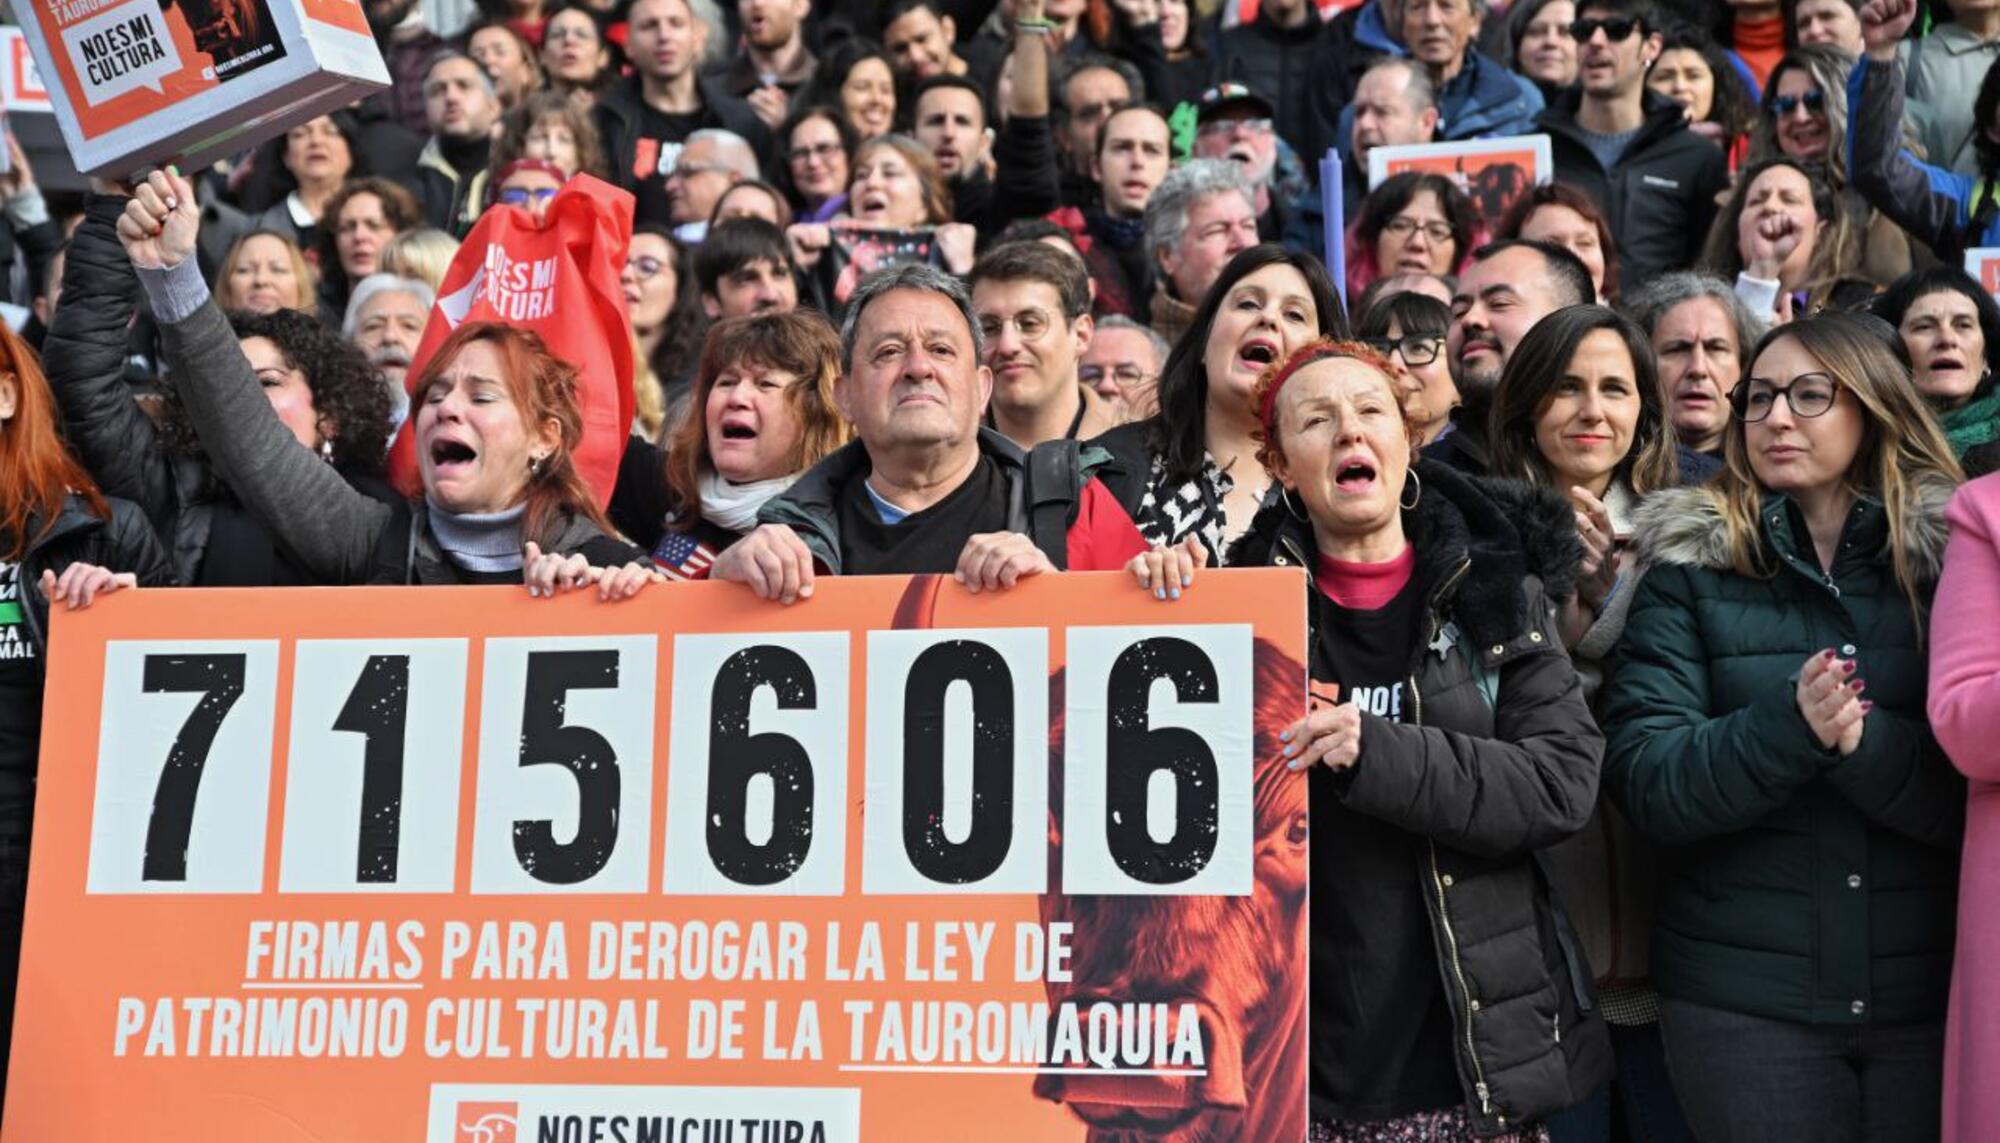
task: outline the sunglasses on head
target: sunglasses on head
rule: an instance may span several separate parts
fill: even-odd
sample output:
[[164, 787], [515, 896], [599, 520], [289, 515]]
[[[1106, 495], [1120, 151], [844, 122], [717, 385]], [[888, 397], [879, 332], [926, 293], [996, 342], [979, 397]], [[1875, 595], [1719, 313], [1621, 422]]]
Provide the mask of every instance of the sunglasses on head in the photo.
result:
[[1624, 41], [1640, 28], [1640, 21], [1624, 17], [1609, 17], [1605, 18], [1576, 18], [1569, 26], [1570, 35], [1579, 43], [1588, 42], [1600, 28], [1605, 32], [1608, 40], [1614, 43]]
[[1808, 112], [1816, 114], [1824, 111], [1826, 100], [1825, 92], [1818, 90], [1813, 90], [1800, 95], [1782, 95], [1772, 99], [1772, 110], [1777, 117], [1789, 116], [1802, 104]]

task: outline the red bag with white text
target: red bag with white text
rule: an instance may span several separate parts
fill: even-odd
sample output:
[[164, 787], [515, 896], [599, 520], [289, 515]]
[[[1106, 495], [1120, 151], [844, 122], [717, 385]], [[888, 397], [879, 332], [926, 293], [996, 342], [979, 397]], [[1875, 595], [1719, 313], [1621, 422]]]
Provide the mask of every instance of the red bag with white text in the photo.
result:
[[[574, 462], [602, 506], [608, 504], [634, 414], [634, 341], [619, 281], [632, 231], [634, 196], [597, 179], [582, 174], [571, 179], [555, 197], [542, 224], [523, 208], [499, 205], [487, 209], [472, 227], [450, 265], [407, 375], [414, 382], [439, 346], [462, 322], [497, 321], [538, 333], [553, 354], [578, 368], [583, 431]], [[412, 438], [415, 410], [392, 444], [389, 469], [397, 486], [410, 496], [421, 493]]]

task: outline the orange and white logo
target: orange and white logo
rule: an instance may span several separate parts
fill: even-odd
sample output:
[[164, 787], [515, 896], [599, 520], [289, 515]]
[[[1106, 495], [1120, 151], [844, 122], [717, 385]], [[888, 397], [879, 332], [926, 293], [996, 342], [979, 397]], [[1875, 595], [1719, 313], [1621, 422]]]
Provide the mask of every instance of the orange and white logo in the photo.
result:
[[458, 1104], [455, 1118], [457, 1143], [515, 1143], [518, 1120], [518, 1104], [514, 1102], [479, 1102], [465, 1101]]

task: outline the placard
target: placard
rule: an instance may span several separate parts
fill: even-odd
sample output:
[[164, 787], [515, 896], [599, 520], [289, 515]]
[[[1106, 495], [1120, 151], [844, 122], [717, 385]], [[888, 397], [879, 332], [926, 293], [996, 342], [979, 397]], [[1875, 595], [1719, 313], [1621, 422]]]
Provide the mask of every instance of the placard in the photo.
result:
[[[191, 168], [232, 153], [387, 86], [389, 77], [358, 0], [15, 0], [14, 10], [74, 161], [84, 174], [120, 178], [171, 159]], [[7, 92], [12, 94], [20, 81], [9, 78]]]
[[17, 26], [0, 26], [0, 105], [10, 112], [49, 112], [54, 109], [48, 92], [43, 84], [26, 37]]
[[1972, 277], [1990, 294], [2000, 300], [2000, 247], [1973, 247], [1965, 250], [1963, 258], [1963, 269]]
[[1545, 134], [1433, 143], [1371, 147], [1368, 156], [1370, 190], [1392, 176], [1410, 171], [1437, 173], [1453, 179], [1470, 196], [1489, 225], [1497, 225], [1509, 208], [1533, 186], [1547, 184], [1553, 179], [1552, 143]]
[[832, 578], [791, 608], [722, 582], [652, 586], [635, 601], [532, 600], [516, 588], [364, 588], [129, 592], [54, 619], [36, 829], [4, 1143], [367, 1140], [515, 1143], [537, 1140], [1083, 1140], [1094, 1123], [1130, 1140], [1299, 1140], [1306, 1131], [1306, 779], [1285, 769], [1276, 735], [1305, 709], [1305, 588], [1296, 569], [1209, 571], [1180, 602], [1158, 603], [1121, 575], [1053, 574], [975, 597], [947, 577]]

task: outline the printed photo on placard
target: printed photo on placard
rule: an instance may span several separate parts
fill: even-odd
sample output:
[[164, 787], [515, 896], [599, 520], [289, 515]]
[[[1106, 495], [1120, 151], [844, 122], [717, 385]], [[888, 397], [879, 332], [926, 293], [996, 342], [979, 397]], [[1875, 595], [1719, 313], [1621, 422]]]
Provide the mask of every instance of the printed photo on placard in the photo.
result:
[[1440, 143], [1373, 147], [1369, 153], [1369, 185], [1371, 190], [1392, 176], [1410, 171], [1437, 173], [1452, 178], [1472, 198], [1489, 224], [1497, 224], [1509, 209], [1530, 187], [1549, 183], [1553, 175], [1551, 144], [1546, 134]]

